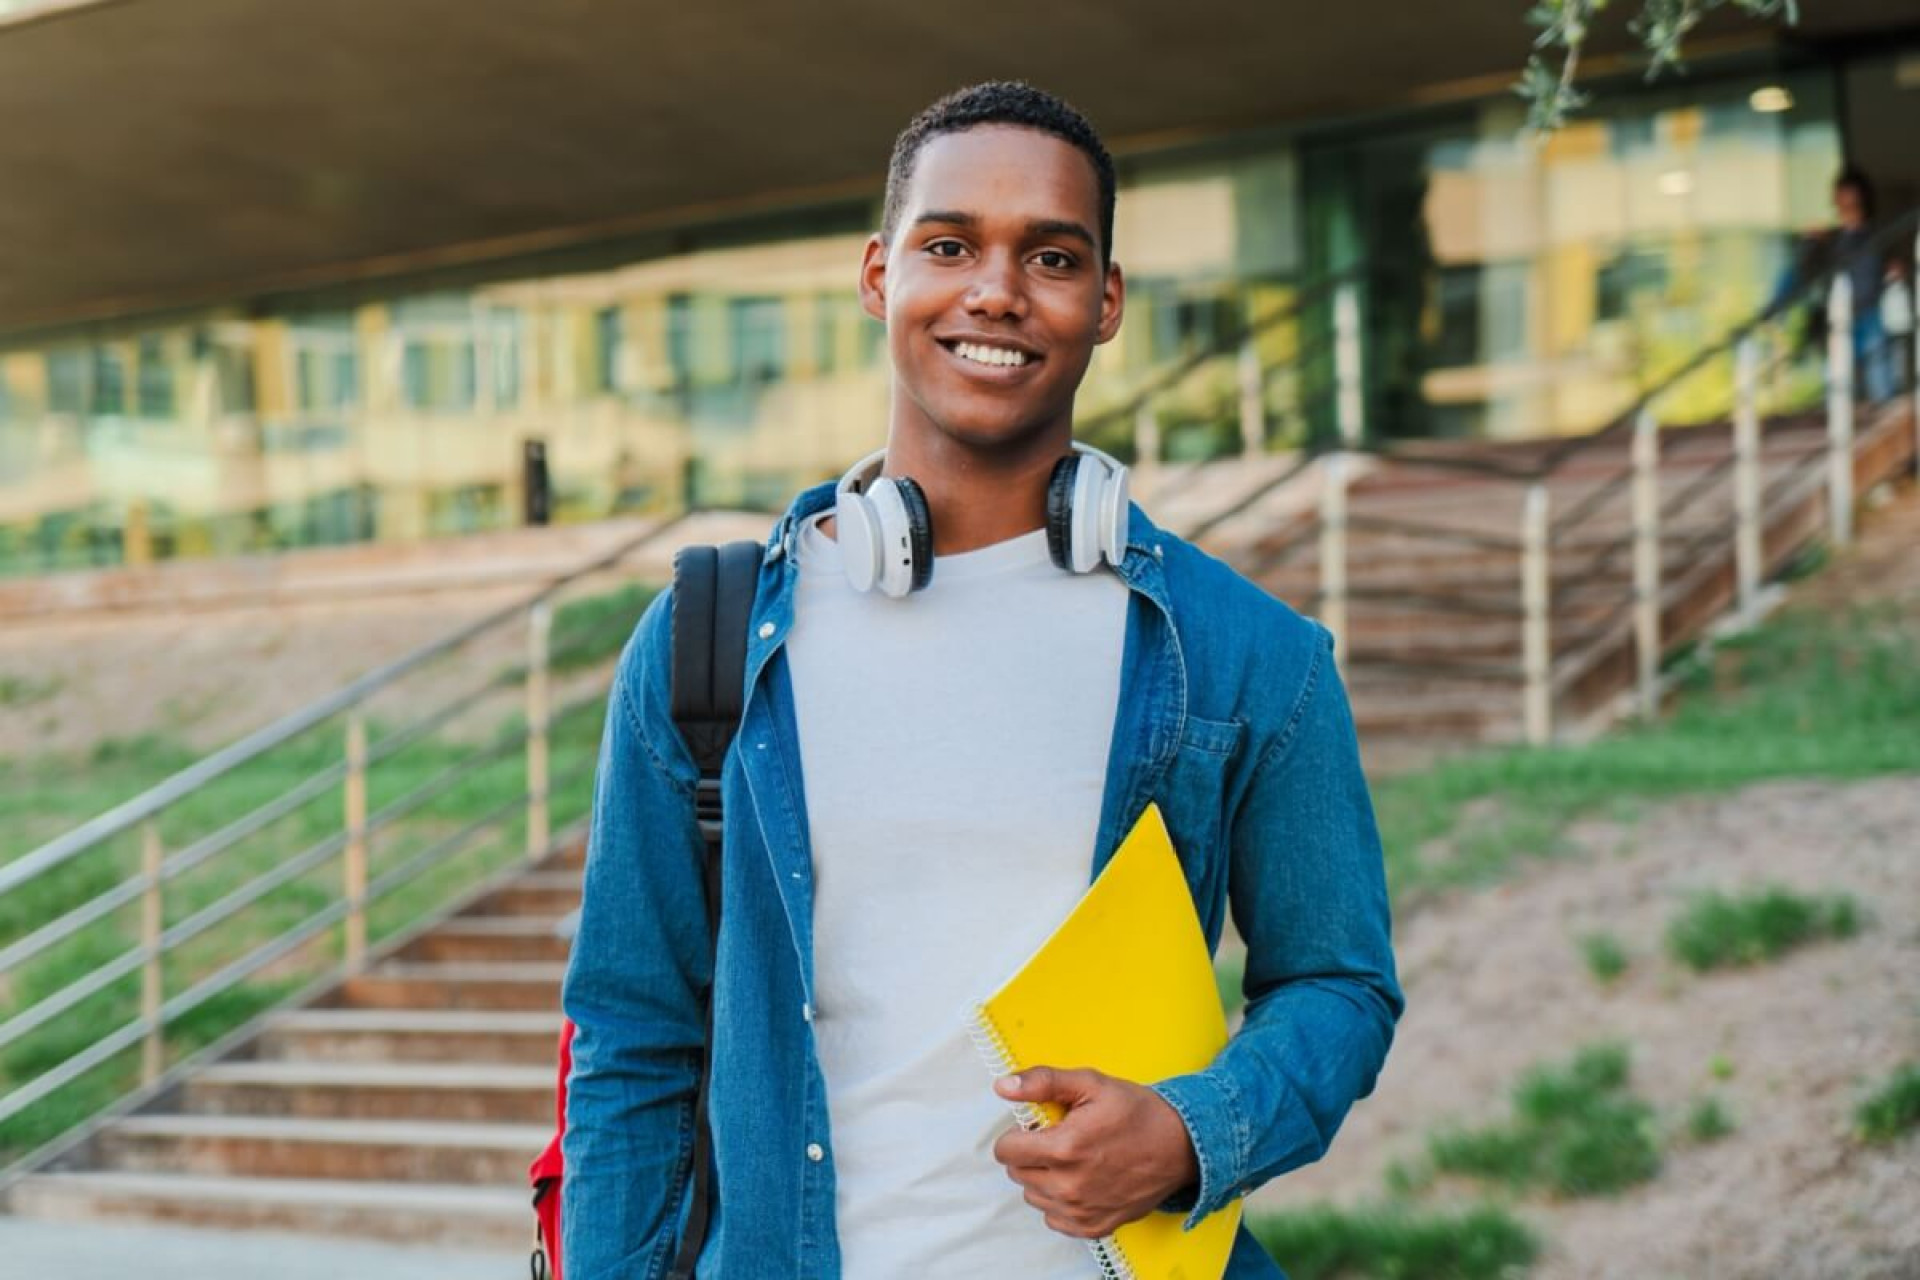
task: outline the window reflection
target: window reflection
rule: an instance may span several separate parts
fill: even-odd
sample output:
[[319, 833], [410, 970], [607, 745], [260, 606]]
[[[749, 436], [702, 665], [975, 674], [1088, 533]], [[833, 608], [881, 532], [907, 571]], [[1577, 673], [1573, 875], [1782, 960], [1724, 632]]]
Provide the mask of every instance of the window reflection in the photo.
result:
[[[0, 352], [0, 574], [167, 554], [222, 554], [364, 538], [403, 539], [501, 526], [521, 510], [517, 465], [526, 439], [546, 441], [558, 520], [709, 504], [772, 505], [881, 442], [888, 390], [882, 326], [862, 311], [853, 284], [873, 208], [851, 207], [814, 218], [809, 233], [684, 236], [676, 248], [554, 275], [504, 269], [494, 283], [247, 316], [222, 311], [172, 325]], [[1128, 274], [1128, 320], [1115, 342], [1097, 352], [1079, 407], [1097, 442], [1128, 453], [1132, 423], [1102, 416], [1171, 361], [1226, 348], [1156, 404], [1163, 449], [1170, 458], [1211, 457], [1240, 448], [1235, 347], [1327, 273], [1361, 265], [1366, 426], [1372, 436], [1522, 436], [1590, 430], [1759, 305], [1789, 254], [1791, 230], [1821, 221], [1840, 151], [1828, 73], [1602, 93], [1595, 108], [1542, 147], [1518, 136], [1520, 106], [1500, 99], [1358, 134], [1231, 137], [1128, 162], [1113, 250]], [[1251, 339], [1266, 376], [1267, 445], [1283, 448], [1332, 429], [1328, 308], [1317, 305]], [[1690, 384], [1667, 411], [1676, 418], [1723, 413], [1730, 369]]]

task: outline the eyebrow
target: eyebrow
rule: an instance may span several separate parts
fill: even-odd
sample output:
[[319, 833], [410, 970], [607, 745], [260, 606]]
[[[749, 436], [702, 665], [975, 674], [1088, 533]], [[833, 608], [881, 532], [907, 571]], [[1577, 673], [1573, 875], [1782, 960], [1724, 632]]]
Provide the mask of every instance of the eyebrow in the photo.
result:
[[[1027, 234], [1037, 236], [1065, 236], [1082, 241], [1090, 249], [1097, 249], [1098, 245], [1093, 233], [1084, 225], [1076, 221], [1056, 219], [1031, 220], [1027, 225]], [[914, 226], [931, 223], [976, 228], [981, 220], [977, 215], [963, 211], [941, 210], [930, 210], [914, 218]]]

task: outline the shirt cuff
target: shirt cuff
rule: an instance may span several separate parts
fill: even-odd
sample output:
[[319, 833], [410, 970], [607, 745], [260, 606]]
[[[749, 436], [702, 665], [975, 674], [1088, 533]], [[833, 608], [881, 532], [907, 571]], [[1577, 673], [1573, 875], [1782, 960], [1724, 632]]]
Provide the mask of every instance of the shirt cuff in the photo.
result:
[[1189, 1231], [1240, 1193], [1235, 1186], [1244, 1171], [1247, 1129], [1236, 1092], [1225, 1078], [1203, 1072], [1169, 1078], [1149, 1087], [1172, 1107], [1186, 1127], [1201, 1175], [1197, 1190], [1184, 1189], [1165, 1203], [1168, 1210], [1188, 1213], [1182, 1228]]

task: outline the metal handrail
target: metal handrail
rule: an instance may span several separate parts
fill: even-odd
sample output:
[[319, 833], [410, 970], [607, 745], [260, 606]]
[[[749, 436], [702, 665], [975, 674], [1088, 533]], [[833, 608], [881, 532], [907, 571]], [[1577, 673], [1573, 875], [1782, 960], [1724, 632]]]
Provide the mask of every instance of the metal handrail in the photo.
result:
[[557, 577], [522, 600], [503, 606], [427, 645], [370, 672], [199, 761], [162, 782], [0, 868], [0, 896], [113, 837], [131, 830], [187, 795], [278, 746], [356, 706], [418, 668], [519, 617], [573, 583], [614, 566], [688, 518], [684, 512], [655, 525], [590, 562]]
[[[506, 605], [298, 709], [0, 869], [0, 895], [18, 889], [136, 827], [143, 837], [145, 867], [0, 948], [0, 972], [7, 972], [139, 902], [145, 911], [138, 940], [0, 1023], [0, 1045], [8, 1044], [99, 998], [123, 999], [127, 981], [143, 973], [140, 1016], [50, 1068], [0, 1092], [0, 1123], [143, 1041], [142, 1089], [152, 1090], [164, 1073], [163, 1038], [168, 1023], [346, 922], [347, 974], [365, 965], [367, 910], [398, 887], [470, 847], [477, 837], [524, 813], [529, 861], [558, 847], [549, 830], [553, 795], [593, 768], [593, 755], [555, 780], [546, 768], [552, 733], [569, 718], [605, 702], [605, 672], [591, 678], [585, 691], [555, 708], [548, 692], [555, 652], [547, 642], [552, 600], [567, 587], [608, 569], [669, 533], [684, 517], [661, 521]], [[346, 758], [302, 775], [274, 796], [169, 855], [162, 849], [156, 821], [178, 802], [344, 713], [348, 724]], [[368, 745], [365, 703], [386, 688], [498, 627], [529, 624], [529, 659], [490, 676]], [[165, 999], [163, 961], [307, 876], [339, 865], [346, 881], [328, 886], [337, 897], [209, 974], [189, 974], [188, 988]], [[525, 723], [506, 728], [369, 815], [366, 804], [368, 769], [393, 757], [505, 688], [518, 684], [526, 691]], [[167, 884], [332, 794], [344, 796], [345, 812], [327, 820], [340, 824], [294, 852], [247, 864], [240, 882], [219, 885], [218, 896], [168, 926], [161, 896]], [[367, 856], [376, 833], [389, 845], [402, 820], [524, 749], [527, 777], [484, 814], [370, 877]], [[616, 629], [632, 630], [630, 615], [595, 627], [557, 652], [562, 659], [604, 652]], [[31, 1157], [0, 1173], [2, 1183], [25, 1168]]]
[[1348, 268], [1324, 274], [1310, 283], [1298, 286], [1292, 298], [1231, 337], [1210, 344], [1172, 362], [1118, 404], [1076, 423], [1076, 430], [1084, 434], [1132, 419], [1147, 404], [1178, 385], [1209, 362], [1237, 352], [1242, 346], [1291, 320], [1298, 320], [1310, 307], [1319, 303], [1341, 286], [1361, 282], [1371, 268], [1361, 262]]

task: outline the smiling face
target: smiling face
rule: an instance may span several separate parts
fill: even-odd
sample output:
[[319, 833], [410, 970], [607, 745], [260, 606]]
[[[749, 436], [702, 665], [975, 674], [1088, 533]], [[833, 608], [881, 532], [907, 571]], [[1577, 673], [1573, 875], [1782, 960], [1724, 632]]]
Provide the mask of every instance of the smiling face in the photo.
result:
[[935, 136], [922, 146], [890, 243], [876, 235], [867, 246], [861, 273], [861, 299], [869, 313], [885, 321], [894, 376], [893, 431], [937, 433], [969, 449], [1065, 448], [1070, 436], [1074, 396], [1096, 345], [1112, 338], [1122, 318], [1123, 286], [1119, 267], [1102, 265], [1099, 184], [1092, 164], [1078, 148], [1050, 134], [1019, 126], [990, 125]]

